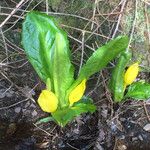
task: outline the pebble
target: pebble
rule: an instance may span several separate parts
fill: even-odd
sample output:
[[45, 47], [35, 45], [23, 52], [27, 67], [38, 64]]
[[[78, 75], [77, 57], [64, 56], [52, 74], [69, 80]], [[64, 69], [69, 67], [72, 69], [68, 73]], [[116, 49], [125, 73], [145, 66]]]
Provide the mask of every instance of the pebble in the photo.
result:
[[25, 108], [29, 107], [30, 103], [30, 101], [29, 101], [25, 104], [24, 108]]
[[146, 131], [150, 131], [150, 124], [147, 124], [142, 128]]
[[21, 107], [17, 107], [16, 109], [15, 107], [15, 112], [18, 113], [20, 113], [21, 109]]
[[30, 107], [35, 108], [37, 107], [32, 103], [30, 106]]
[[38, 114], [37, 111], [34, 110], [32, 113], [32, 116], [36, 116]]
[[140, 135], [137, 137], [142, 141], [143, 141], [143, 137]]
[[139, 139], [137, 137], [133, 137], [132, 140], [133, 141], [137, 141]]
[[4, 98], [5, 96], [4, 91], [5, 93], [5, 89], [0, 89], [0, 98]]

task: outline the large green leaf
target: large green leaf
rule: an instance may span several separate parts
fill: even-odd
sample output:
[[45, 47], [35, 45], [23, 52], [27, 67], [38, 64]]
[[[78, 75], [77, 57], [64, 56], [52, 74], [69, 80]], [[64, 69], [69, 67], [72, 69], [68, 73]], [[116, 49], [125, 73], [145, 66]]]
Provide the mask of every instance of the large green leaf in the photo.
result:
[[22, 43], [29, 60], [40, 77], [45, 83], [48, 78], [50, 78], [52, 91], [56, 94], [59, 99], [60, 103], [60, 106], [63, 107], [67, 102], [64, 97], [65, 97], [65, 93], [66, 91], [70, 86], [74, 80], [73, 78], [74, 74], [73, 66], [72, 65], [70, 61], [70, 52], [67, 37], [65, 33], [60, 29], [57, 26], [53, 18], [45, 14], [33, 11], [33, 12], [28, 13], [25, 20], [23, 24], [22, 41]]
[[139, 82], [135, 82], [129, 86], [127, 94], [126, 93], [125, 98], [132, 98], [138, 100], [148, 100], [146, 99], [150, 98], [150, 84], [148, 83], [143, 82], [141, 81], [137, 81]]
[[64, 126], [73, 119], [78, 116], [82, 113], [90, 112], [91, 113], [95, 112], [96, 108], [95, 105], [94, 105], [90, 103], [76, 103], [73, 107], [67, 108], [62, 109], [57, 111], [53, 113], [52, 114], [53, 117], [59, 125], [63, 127]]
[[81, 80], [85, 79], [84, 78], [88, 79], [89, 77], [102, 69], [113, 59], [121, 52], [125, 50], [128, 44], [128, 37], [124, 36], [125, 37], [119, 37], [113, 40], [112, 40], [105, 45], [97, 49], [87, 61], [85, 65], [83, 66], [81, 70], [78, 78]]
[[126, 49], [128, 44], [128, 40], [129, 40], [127, 36], [123, 36], [119, 37], [115, 38], [117, 39], [112, 40], [103, 46], [97, 49], [87, 61], [85, 65], [82, 67], [79, 75], [77, 79], [68, 91], [68, 94], [74, 88], [84, 79], [88, 79], [90, 76], [104, 68], [109, 62], [115, 58], [118, 54]]

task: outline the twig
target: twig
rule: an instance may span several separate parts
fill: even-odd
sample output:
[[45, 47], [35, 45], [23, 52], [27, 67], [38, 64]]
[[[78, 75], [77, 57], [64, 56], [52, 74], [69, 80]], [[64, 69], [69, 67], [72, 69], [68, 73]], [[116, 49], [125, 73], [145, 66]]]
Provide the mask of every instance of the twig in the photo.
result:
[[25, 3], [25, 0], [21, 0], [16, 6], [15, 10], [14, 8], [13, 10], [5, 20], [0, 24], [0, 28], [2, 28], [2, 27], [11, 17], [17, 10], [23, 3], [24, 1]]
[[4, 45], [6, 54], [6, 60], [8, 64], [8, 48], [6, 43], [4, 34], [3, 33], [2, 28], [0, 28], [1, 33]]
[[147, 110], [146, 104], [147, 103], [143, 102], [143, 105], [145, 113], [149, 122], [150, 122], [150, 118], [149, 114]]
[[103, 80], [103, 84], [106, 92], [106, 96], [107, 98], [110, 102], [111, 111], [110, 118], [112, 118], [114, 113], [113, 106], [113, 101], [107, 86], [105, 80], [104, 75], [103, 77], [103, 72], [101, 72], [101, 76]]
[[[87, 33], [89, 33], [93, 35], [93, 34], [96, 35], [97, 35], [104, 38], [109, 39], [110, 39], [110, 38], [101, 34], [97, 33], [94, 32], [96, 31], [93, 32], [85, 30], [84, 31]], [[63, 27], [64, 27], [72, 29], [83, 32], [83, 30], [82, 29], [70, 26], [62, 24], [60, 25]]]
[[[25, 0], [25, 3], [23, 4], [25, 4], [29, 1], [29, 3], [27, 7], [26, 7], [24, 11], [23, 10], [19, 17], [13, 24], [12, 26], [8, 28], [4, 31], [3, 30], [4, 33], [8, 31], [13, 28], [20, 19], [22, 19], [22, 16], [26, 11], [29, 7], [33, 0], [29, 0], [31, 1], [28, 0]], [[17, 10], [18, 12], [18, 9]]]
[[124, 0], [122, 4], [122, 5], [119, 17], [118, 16], [118, 21], [114, 32], [112, 36], [112, 38], [114, 38], [118, 30], [122, 16], [122, 13], [124, 9], [126, 2], [126, 0]]
[[46, 14], [48, 15], [49, 10], [48, 1], [49, 0], [46, 0]]
[[[9, 16], [9, 14], [5, 13], [0, 13], [0, 16]], [[21, 18], [19, 17], [21, 16], [16, 15], [12, 15], [12, 17], [19, 18]], [[21, 17], [23, 20], [24, 18], [25, 17]]]
[[82, 34], [82, 48], [81, 57], [79, 69], [78, 75], [79, 75], [83, 62], [84, 49], [84, 43], [85, 31], [83, 31]]
[[51, 134], [45, 130], [39, 127], [34, 123], [32, 124], [38, 129], [42, 131], [48, 135], [49, 136], [55, 136]]
[[[95, 0], [93, 13], [92, 20], [94, 21], [96, 10], [96, 8], [97, 0]], [[93, 30], [94, 23], [92, 22], [91, 26], [91, 30]]]
[[147, 5], [145, 3], [145, 17], [147, 30], [148, 35], [149, 47], [150, 45], [150, 31], [149, 18], [147, 12]]
[[11, 108], [21, 103], [28, 101], [30, 98], [27, 98], [23, 100], [13, 104], [8, 106], [2, 107], [1, 106], [0, 110], [7, 109]]
[[53, 12], [49, 12], [49, 15], [59, 15], [73, 17], [78, 18], [84, 20], [95, 23], [96, 25], [97, 23], [96, 22], [84, 17], [72, 14], [65, 13]]
[[132, 40], [135, 27], [137, 16], [137, 8], [138, 4], [137, 0], [135, 0], [135, 11], [134, 20], [133, 20], [131, 32], [129, 41], [128, 46], [126, 50], [128, 51]]
[[73, 146], [68, 143], [66, 144], [71, 147], [71, 148], [75, 150], [79, 150], [79, 149]]
[[144, 0], [142, 0], [144, 3], [150, 6], [150, 2], [148, 2]]
[[[79, 40], [68, 34], [68, 37], [72, 39], [81, 44], [82, 44], [82, 41]], [[86, 47], [93, 51], [95, 51], [93, 48], [86, 44], [84, 44], [85, 46]], [[72, 55], [74, 53], [73, 51]]]

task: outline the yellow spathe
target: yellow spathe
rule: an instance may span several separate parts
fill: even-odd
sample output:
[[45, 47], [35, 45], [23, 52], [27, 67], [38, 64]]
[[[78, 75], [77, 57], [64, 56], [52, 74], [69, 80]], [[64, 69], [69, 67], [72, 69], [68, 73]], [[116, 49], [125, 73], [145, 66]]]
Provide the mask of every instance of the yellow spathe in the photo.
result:
[[82, 97], [85, 91], [86, 87], [86, 79], [84, 79], [79, 85], [72, 90], [69, 96], [70, 107], [71, 106], [72, 106], [74, 102], [75, 102], [79, 101]]
[[43, 90], [40, 95], [38, 99], [38, 103], [43, 111], [51, 113], [52, 112], [56, 111], [58, 104], [58, 100], [55, 94], [52, 92], [48, 90]]
[[139, 71], [139, 64], [137, 63], [135, 63], [130, 66], [129, 67], [125, 73], [124, 79], [125, 87], [131, 84], [132, 83], [133, 83], [137, 76]]

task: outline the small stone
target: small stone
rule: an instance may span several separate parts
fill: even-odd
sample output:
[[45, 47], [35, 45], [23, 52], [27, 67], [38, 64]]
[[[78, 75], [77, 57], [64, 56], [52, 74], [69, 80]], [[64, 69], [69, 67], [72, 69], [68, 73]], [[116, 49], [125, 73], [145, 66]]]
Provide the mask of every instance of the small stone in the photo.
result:
[[9, 98], [13, 96], [10, 92], [6, 92], [6, 97], [8, 97]]
[[133, 141], [137, 141], [139, 139], [137, 137], [133, 137], [132, 140]]
[[25, 108], [29, 107], [30, 103], [30, 101], [29, 101], [25, 104], [24, 108]]
[[5, 93], [5, 89], [0, 89], [0, 98], [4, 98], [6, 96]]
[[16, 109], [15, 107], [15, 112], [18, 113], [20, 113], [21, 109], [21, 107], [17, 107]]
[[32, 103], [30, 106], [30, 107], [35, 108], [37, 107]]
[[75, 129], [72, 131], [76, 134], [79, 134], [79, 129]]
[[146, 131], [150, 131], [150, 124], [147, 124], [142, 128]]
[[26, 110], [27, 109], [22, 109], [23, 114]]
[[37, 111], [34, 110], [32, 113], [32, 116], [36, 116], [37, 115]]
[[143, 137], [140, 135], [137, 137], [142, 141], [143, 141]]
[[105, 109], [103, 110], [102, 111], [102, 116], [105, 118], [107, 118], [108, 111], [109, 110]]

